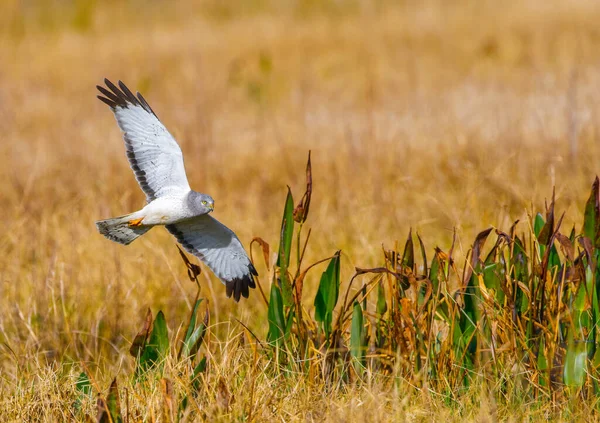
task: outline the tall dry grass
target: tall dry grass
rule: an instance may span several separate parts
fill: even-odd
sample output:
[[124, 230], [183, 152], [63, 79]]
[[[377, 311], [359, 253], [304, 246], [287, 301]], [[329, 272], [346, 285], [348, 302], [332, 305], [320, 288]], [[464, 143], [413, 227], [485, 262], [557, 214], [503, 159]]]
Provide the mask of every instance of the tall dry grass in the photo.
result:
[[[600, 32], [597, 27], [600, 10], [592, 1], [531, 1], [521, 2], [366, 2], [234, 2], [225, 6], [219, 2], [73, 2], [3, 3], [0, 12], [0, 319], [0, 406], [9, 421], [37, 417], [50, 421], [65, 417], [74, 367], [84, 361], [104, 388], [121, 369], [132, 366], [125, 354], [147, 308], [164, 310], [173, 331], [187, 316], [196, 289], [187, 279], [172, 237], [157, 228], [128, 248], [109, 243], [95, 231], [93, 221], [137, 209], [144, 201], [125, 159], [120, 135], [110, 112], [95, 97], [95, 86], [105, 77], [121, 79], [144, 95], [182, 146], [191, 186], [216, 198], [215, 216], [235, 230], [246, 247], [255, 235], [266, 239], [275, 250], [287, 183], [300, 194], [307, 150], [313, 153], [314, 195], [308, 224], [314, 231], [306, 258], [310, 263], [342, 249], [342, 279], [347, 281], [354, 267], [374, 267], [380, 263], [381, 245], [391, 246], [413, 227], [428, 244], [449, 248], [455, 227], [458, 235], [457, 258], [463, 257], [476, 233], [489, 225], [504, 229], [531, 210], [540, 210], [556, 185], [557, 206], [566, 210], [565, 227], [579, 221], [598, 163]], [[457, 409], [425, 393], [403, 394], [405, 386], [374, 386], [339, 391], [325, 398], [320, 386], [298, 378], [293, 382], [256, 375], [257, 394], [251, 399], [239, 375], [249, 370], [246, 354], [229, 355], [241, 335], [237, 318], [264, 339], [267, 328], [265, 307], [257, 292], [238, 306], [225, 299], [223, 286], [205, 271], [203, 295], [210, 299], [216, 378], [230, 381], [240, 403], [255, 401], [263, 419], [342, 421], [350, 417], [378, 420], [395, 416], [409, 419], [478, 418], [479, 413], [499, 413], [494, 404], [462, 404]], [[207, 419], [241, 416], [235, 405], [231, 415], [216, 407]], [[308, 278], [305, 289], [314, 294], [318, 280]], [[158, 396], [136, 399], [141, 411], [145, 401], [162, 401]], [[269, 274], [259, 261], [259, 274]]]

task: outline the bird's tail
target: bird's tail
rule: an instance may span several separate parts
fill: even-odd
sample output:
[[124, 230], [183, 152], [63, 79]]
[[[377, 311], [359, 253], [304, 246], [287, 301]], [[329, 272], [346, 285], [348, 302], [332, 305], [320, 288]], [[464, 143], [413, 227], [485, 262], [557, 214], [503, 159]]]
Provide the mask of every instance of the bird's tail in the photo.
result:
[[145, 226], [132, 224], [132, 221], [135, 221], [136, 213], [131, 214], [95, 222], [99, 232], [107, 238], [111, 240], [125, 245], [129, 244], [152, 228], [152, 226]]

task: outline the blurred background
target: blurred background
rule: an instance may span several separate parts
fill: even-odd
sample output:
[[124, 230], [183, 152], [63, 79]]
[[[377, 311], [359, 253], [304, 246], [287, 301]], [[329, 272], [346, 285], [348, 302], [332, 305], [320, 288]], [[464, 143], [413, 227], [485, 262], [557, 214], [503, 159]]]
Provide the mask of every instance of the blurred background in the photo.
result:
[[[464, 0], [386, 1], [284, 0], [217, 1], [4, 1], [0, 6], [0, 341], [16, 354], [39, 354], [51, 361], [65, 358], [98, 361], [127, 350], [147, 308], [164, 310], [171, 322], [183, 322], [195, 294], [171, 236], [157, 228], [127, 248], [109, 242], [96, 232], [94, 221], [139, 209], [145, 201], [126, 160], [122, 139], [110, 110], [94, 96], [103, 79], [121, 80], [143, 94], [182, 147], [191, 186], [216, 198], [215, 216], [235, 231], [248, 249], [252, 237], [262, 237], [276, 251], [287, 184], [299, 200], [304, 188], [304, 171], [308, 150], [312, 150], [314, 192], [307, 226], [312, 228], [307, 264], [342, 250], [342, 275], [347, 282], [355, 267], [382, 266], [382, 250], [404, 242], [410, 228], [420, 233], [430, 254], [436, 245], [447, 251], [457, 228], [456, 258], [461, 260], [478, 232], [492, 225], [506, 231], [514, 221], [541, 210], [556, 186], [557, 209], [566, 211], [565, 226], [580, 218], [593, 178], [600, 170], [598, 135], [600, 128], [600, 8], [596, 1], [572, 0], [468, 1]], [[231, 331], [236, 317], [262, 337], [266, 332], [266, 308], [257, 292], [238, 305], [225, 298], [225, 289], [207, 270], [203, 275], [203, 295], [209, 298], [213, 324]], [[269, 287], [269, 273], [258, 250], [253, 251], [263, 287]], [[308, 276], [306, 298], [313, 298], [320, 271]]]

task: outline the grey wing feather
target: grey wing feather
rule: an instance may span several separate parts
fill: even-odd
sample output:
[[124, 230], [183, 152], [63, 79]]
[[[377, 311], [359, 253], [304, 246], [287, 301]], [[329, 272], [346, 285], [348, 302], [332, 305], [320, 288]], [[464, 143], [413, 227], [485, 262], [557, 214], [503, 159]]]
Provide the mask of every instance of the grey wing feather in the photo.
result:
[[233, 296], [236, 302], [242, 296], [246, 298], [249, 296], [249, 288], [255, 288], [255, 282], [252, 275], [257, 276], [257, 272], [236, 235], [228, 228], [209, 215], [201, 215], [176, 224], [165, 226], [169, 231], [187, 251], [201, 259], [226, 286], [227, 297]]
[[119, 88], [105, 78], [105, 83], [108, 88], [97, 86], [101, 94], [97, 97], [110, 107], [115, 115], [118, 125], [123, 132], [129, 163], [140, 186], [146, 195], [148, 202], [174, 191], [188, 191], [190, 187], [186, 176], [182, 153], [178, 144], [158, 118], [145, 99], [138, 92], [137, 97], [119, 80]]

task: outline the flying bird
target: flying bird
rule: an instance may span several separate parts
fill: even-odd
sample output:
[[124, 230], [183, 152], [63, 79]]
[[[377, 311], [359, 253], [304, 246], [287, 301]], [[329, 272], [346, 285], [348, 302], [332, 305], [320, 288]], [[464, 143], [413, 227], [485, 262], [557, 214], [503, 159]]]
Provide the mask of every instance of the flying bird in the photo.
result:
[[239, 301], [240, 297], [248, 297], [250, 288], [255, 288], [254, 276], [259, 276], [235, 233], [208, 214], [214, 210], [214, 201], [211, 196], [191, 190], [185, 171], [182, 150], [140, 93], [135, 96], [120, 80], [117, 86], [105, 78], [106, 87], [96, 86], [101, 95], [96, 96], [110, 107], [123, 134], [128, 160], [138, 182], [147, 199], [147, 205], [140, 210], [120, 217], [97, 221], [96, 225], [100, 233], [110, 240], [127, 245], [156, 226], [163, 225], [188, 252], [199, 258], [225, 284], [227, 296]]

